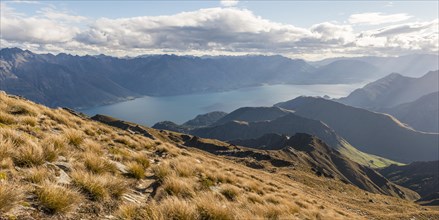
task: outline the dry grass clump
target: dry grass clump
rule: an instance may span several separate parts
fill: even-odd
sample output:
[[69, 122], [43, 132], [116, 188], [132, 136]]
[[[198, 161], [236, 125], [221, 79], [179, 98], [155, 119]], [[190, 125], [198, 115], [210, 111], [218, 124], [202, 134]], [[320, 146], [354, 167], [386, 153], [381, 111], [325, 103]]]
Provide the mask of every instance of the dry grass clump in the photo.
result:
[[14, 124], [16, 121], [14, 117], [8, 114], [1, 112], [0, 113], [0, 125], [2, 124], [9, 125]]
[[37, 117], [29, 116], [23, 116], [22, 118], [21, 116], [19, 123], [24, 125], [28, 125], [32, 127], [36, 126], [38, 122], [36, 118]]
[[235, 219], [235, 210], [231, 207], [229, 207], [221, 201], [221, 199], [216, 196], [212, 193], [200, 193], [194, 200], [194, 201], [196, 205], [198, 214], [200, 219], [207, 219], [230, 220]]
[[46, 160], [51, 162], [57, 159], [59, 155], [67, 154], [66, 153], [66, 146], [67, 144], [66, 139], [61, 136], [52, 134], [47, 136], [46, 136], [41, 143], [45, 156]]
[[145, 177], [145, 168], [140, 163], [132, 161], [133, 162], [128, 162], [126, 165], [129, 175], [137, 179], [141, 179]]
[[108, 175], [93, 175], [86, 172], [76, 171], [71, 174], [74, 184], [83, 190], [88, 196], [91, 200], [101, 201], [109, 199], [111, 197], [115, 198], [119, 198], [122, 194], [126, 192], [127, 188], [127, 183], [121, 179]]
[[98, 174], [109, 172], [115, 173], [117, 170], [117, 168], [115, 164], [106, 159], [102, 158], [95, 154], [91, 153], [84, 153], [84, 164], [87, 169], [92, 172]]
[[28, 143], [28, 145], [24, 145], [17, 148], [12, 157], [13, 160], [15, 165], [24, 167], [28, 167], [42, 165], [45, 161], [45, 157], [44, 152], [40, 145], [39, 145], [32, 143]]
[[8, 182], [0, 182], [0, 213], [9, 211], [12, 208], [18, 203], [20, 202], [23, 197], [23, 193], [21, 189], [14, 184], [14, 185]]
[[35, 109], [28, 104], [26, 104], [23, 102], [19, 103], [17, 103], [10, 105], [7, 111], [11, 114], [14, 115], [23, 115], [36, 116], [37, 114]]
[[233, 201], [238, 197], [239, 192], [239, 188], [238, 188], [235, 186], [228, 184], [227, 185], [223, 185], [221, 188], [220, 193], [228, 199], [228, 200]]
[[164, 192], [168, 195], [180, 197], [185, 198], [189, 198], [193, 196], [195, 194], [193, 185], [191, 185], [191, 182], [181, 178], [179, 178], [175, 176], [169, 176], [164, 179], [162, 186]]
[[184, 158], [185, 161], [182, 160], [184, 159], [176, 160], [174, 160], [170, 162], [170, 167], [176, 172], [178, 176], [183, 177], [189, 177], [194, 175], [195, 173], [195, 171], [194, 164], [190, 164], [188, 161], [191, 158]]
[[53, 173], [48, 169], [40, 166], [41, 167], [32, 167], [24, 171], [24, 179], [32, 183], [39, 184], [44, 182], [45, 180], [52, 179], [53, 175], [52, 177]]
[[143, 153], [139, 152], [138, 152], [131, 154], [131, 158], [137, 162], [139, 164], [145, 169], [149, 167], [150, 167], [150, 161], [148, 156]]
[[37, 195], [38, 200], [42, 206], [46, 209], [51, 213], [65, 212], [69, 211], [79, 203], [82, 199], [81, 195], [77, 192], [68, 188], [49, 183], [46, 183], [36, 190], [35, 194]]
[[65, 132], [65, 137], [70, 145], [72, 145], [76, 147], [78, 147], [84, 142], [84, 138], [80, 131], [74, 130], [69, 130]]
[[190, 202], [172, 196], [172, 197], [165, 198], [164, 200], [160, 201], [160, 205], [157, 206], [158, 211], [164, 215], [164, 219], [170, 219], [189, 220], [198, 219], [198, 213], [195, 206]]
[[165, 162], [161, 162], [163, 163], [157, 165], [152, 168], [152, 170], [155, 176], [159, 181], [163, 182], [165, 178], [173, 173], [172, 169], [171, 169], [169, 164]]

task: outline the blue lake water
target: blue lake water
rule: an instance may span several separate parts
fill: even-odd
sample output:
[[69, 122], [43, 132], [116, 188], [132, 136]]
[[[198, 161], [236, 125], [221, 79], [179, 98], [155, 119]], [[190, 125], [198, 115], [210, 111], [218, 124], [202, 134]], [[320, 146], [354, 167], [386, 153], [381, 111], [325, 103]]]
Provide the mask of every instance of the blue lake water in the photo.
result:
[[242, 88], [242, 89], [224, 92], [160, 97], [151, 97], [147, 96], [123, 102], [80, 110], [86, 114], [92, 116], [96, 114], [102, 114], [148, 126], [151, 126], [157, 122], [166, 120], [181, 124], [197, 115], [213, 111], [221, 111], [230, 112], [240, 107], [253, 106], [271, 106], [276, 103], [289, 100], [299, 96], [322, 96], [327, 95], [332, 98], [336, 98], [348, 95], [352, 91], [363, 86], [365, 83], [359, 84], [316, 85], [267, 85], [255, 87]]

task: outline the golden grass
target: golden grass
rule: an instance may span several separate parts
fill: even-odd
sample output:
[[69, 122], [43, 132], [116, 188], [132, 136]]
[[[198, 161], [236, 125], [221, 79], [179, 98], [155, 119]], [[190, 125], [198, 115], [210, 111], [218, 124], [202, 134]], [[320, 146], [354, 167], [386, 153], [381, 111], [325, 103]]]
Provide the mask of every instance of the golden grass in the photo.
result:
[[83, 190], [88, 197], [92, 200], [101, 201], [107, 200], [111, 198], [118, 198], [124, 194], [127, 190], [127, 186], [128, 186], [127, 182], [120, 178], [108, 175], [94, 175], [90, 173], [81, 171], [76, 171], [71, 174], [74, 184], [82, 190]]
[[42, 206], [46, 209], [51, 213], [67, 212], [73, 209], [82, 199], [81, 195], [77, 192], [68, 188], [49, 183], [46, 183], [36, 190], [35, 194], [37, 195], [38, 200]]
[[21, 201], [23, 197], [22, 190], [18, 187], [8, 182], [3, 181], [1, 182], [0, 183], [0, 213], [2, 212], [6, 212], [8, 211]]
[[145, 168], [140, 163], [136, 162], [129, 162], [126, 164], [127, 170], [130, 176], [135, 178], [137, 179], [141, 179], [145, 177]]
[[69, 144], [74, 146], [79, 147], [84, 141], [83, 136], [80, 131], [74, 130], [69, 130], [65, 132], [65, 136]]
[[42, 183], [46, 180], [53, 179], [53, 175], [51, 171], [49, 169], [39, 166], [41, 167], [32, 167], [24, 171], [24, 179], [32, 183], [38, 184]]
[[94, 173], [99, 174], [110, 172], [115, 173], [117, 169], [115, 164], [111, 162], [106, 159], [102, 158], [95, 154], [91, 153], [84, 153], [83, 158], [84, 156], [84, 164], [86, 168], [90, 171]]
[[184, 179], [179, 178], [175, 176], [169, 176], [164, 179], [162, 186], [161, 186], [164, 192], [168, 195], [180, 197], [184, 198], [188, 198], [193, 197], [194, 193], [195, 194], [193, 185], [188, 181]]

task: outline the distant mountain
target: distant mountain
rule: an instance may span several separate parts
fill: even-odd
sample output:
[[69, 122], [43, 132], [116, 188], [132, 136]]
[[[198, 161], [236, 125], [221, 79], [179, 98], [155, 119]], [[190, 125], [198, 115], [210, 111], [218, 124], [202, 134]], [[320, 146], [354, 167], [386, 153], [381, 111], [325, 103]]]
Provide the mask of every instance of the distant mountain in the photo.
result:
[[311, 73], [307, 79], [311, 83], [331, 84], [336, 82], [341, 84], [342, 83], [351, 83], [360, 82], [364, 81], [378, 78], [382, 75], [382, 71], [378, 67], [373, 65], [366, 62], [355, 60], [338, 60], [319, 67], [315, 71]]
[[439, 161], [435, 161], [421, 162], [414, 162], [408, 165], [402, 166], [392, 165], [383, 169], [380, 169], [379, 172], [388, 179], [393, 182], [397, 184], [413, 190], [417, 192], [421, 196], [420, 203], [427, 205], [439, 205]]
[[213, 112], [209, 112], [209, 113], [197, 115], [195, 118], [188, 121], [183, 124], [183, 126], [190, 127], [188, 128], [202, 127], [210, 125], [214, 123], [225, 116], [228, 113], [219, 111], [215, 111]]
[[379, 80], [368, 84], [362, 88], [354, 91], [347, 97], [338, 99], [337, 101], [348, 105], [374, 110], [379, 110], [385, 108], [390, 108], [405, 103], [411, 102], [425, 95], [439, 91], [439, 74], [437, 70], [436, 71], [432, 71], [419, 78], [412, 78], [403, 76], [399, 74], [393, 73]]
[[193, 93], [213, 92], [229, 90], [250, 86], [265, 84], [294, 83], [309, 72], [314, 71], [314, 67], [301, 60], [295, 60], [280, 56], [253, 56], [223, 57], [212, 59], [187, 56], [163, 55], [146, 56], [128, 59], [121, 59], [102, 55], [96, 56], [75, 56], [64, 54], [53, 55], [49, 54], [37, 54], [15, 48], [0, 49], [0, 89], [16, 95], [20, 95], [37, 102], [52, 106], [81, 107], [100, 105], [142, 95], [157, 96], [177, 95]]
[[319, 61], [313, 62], [309, 62], [313, 65], [318, 66], [324, 66], [337, 61], [359, 61], [367, 63], [376, 67], [379, 69], [381, 74], [388, 74], [394, 72], [396, 72], [406, 76], [415, 77], [420, 77], [424, 73], [435, 70], [439, 69], [439, 56], [432, 54], [413, 54], [411, 55], [407, 55], [396, 57], [376, 57], [372, 56], [366, 57], [356, 57], [348, 58], [350, 57], [331, 58]]
[[388, 113], [394, 116], [402, 122], [407, 124], [413, 128], [420, 131], [431, 132], [439, 133], [439, 92], [435, 92], [423, 96], [416, 100], [412, 102], [401, 104], [391, 108], [383, 109], [381, 111]]
[[[265, 84], [333, 84], [362, 82], [375, 79], [385, 73], [392, 72], [383, 69], [378, 65], [362, 60], [341, 59], [316, 67], [301, 59], [292, 59], [280, 56], [230, 56], [208, 57], [181, 56], [169, 55], [151, 55], [132, 58], [117, 58], [103, 55], [93, 56], [75, 56], [61, 53], [57, 55], [47, 54], [35, 54], [30, 51], [16, 48], [5, 48], [0, 50], [0, 89], [16, 95], [20, 95], [52, 107], [61, 106], [76, 108], [107, 104], [141, 96], [165, 96], [224, 91]], [[430, 68], [430, 56], [426, 55], [424, 60], [420, 55], [418, 60], [414, 59], [410, 66], [417, 66]], [[400, 63], [396, 62], [391, 65], [397, 72]]]
[[290, 111], [276, 107], [243, 107], [238, 109], [237, 109], [221, 118], [214, 123], [213, 122], [212, 126], [219, 125], [229, 122], [233, 121], [237, 121], [254, 122], [272, 120], [286, 115], [292, 112], [290, 112]]
[[416, 131], [406, 126], [390, 115], [373, 112], [367, 110], [349, 106], [321, 98], [307, 97], [301, 97], [285, 102], [276, 104], [275, 106], [294, 111], [294, 113], [300, 116], [321, 121], [332, 128], [338, 134], [358, 149], [364, 152], [369, 153], [402, 162], [425, 161], [438, 159], [439, 134], [425, 133]]

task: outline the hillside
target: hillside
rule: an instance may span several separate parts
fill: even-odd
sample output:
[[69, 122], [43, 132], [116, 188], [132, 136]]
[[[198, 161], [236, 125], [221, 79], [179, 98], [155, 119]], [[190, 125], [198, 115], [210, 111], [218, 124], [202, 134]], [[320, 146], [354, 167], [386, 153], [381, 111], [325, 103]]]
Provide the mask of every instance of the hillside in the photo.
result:
[[381, 174], [393, 182], [411, 189], [419, 193], [421, 197], [419, 201], [423, 204], [428, 205], [439, 205], [439, 161], [429, 161], [427, 162], [415, 162], [404, 166], [400, 166], [392, 165], [383, 169], [379, 170]]
[[[206, 138], [212, 138], [220, 140], [232, 142], [238, 140], [255, 139], [271, 133], [283, 135], [291, 136], [297, 133], [306, 133], [314, 135], [321, 139], [331, 146], [358, 163], [374, 167], [380, 167], [389, 165], [396, 162], [359, 151], [340, 136], [331, 128], [319, 121], [302, 117], [298, 115], [276, 107], [267, 108], [253, 107], [241, 108], [230, 113], [221, 119], [225, 123], [215, 123], [210, 126], [188, 130], [187, 133]], [[241, 117], [243, 111], [251, 113], [252, 117]], [[273, 113], [273, 111], [282, 114], [272, 114], [267, 116], [263, 115], [267, 113]], [[258, 145], [243, 145], [249, 147], [258, 147]], [[176, 128], [163, 126], [164, 129], [174, 129]], [[161, 126], [155, 125], [155, 129]]]
[[388, 113], [395, 117], [402, 122], [405, 123], [416, 130], [427, 132], [439, 133], [439, 92], [435, 92], [423, 96], [416, 100], [412, 102], [401, 104], [391, 108], [382, 109], [381, 111]]
[[438, 70], [427, 72], [424, 76], [417, 78], [406, 77], [396, 73], [393, 73], [383, 78], [368, 84], [362, 88], [356, 90], [346, 97], [338, 99], [338, 102], [356, 107], [359, 107], [378, 111], [384, 108], [390, 108], [405, 103], [411, 102], [425, 95], [439, 91], [439, 75]]
[[276, 104], [276, 106], [294, 111], [297, 115], [321, 121], [333, 128], [335, 132], [361, 151], [384, 157], [401, 162], [406, 162], [436, 160], [438, 155], [439, 134], [418, 132], [406, 126], [391, 116], [345, 105], [329, 100], [321, 98], [307, 97], [300, 97], [286, 102]]
[[[171, 132], [164, 132], [104, 117], [99, 118], [112, 126], [106, 125], [65, 109], [50, 109], [19, 98], [0, 93], [0, 156], [1, 161], [0, 208], [1, 218], [14, 219], [118, 219], [252, 219], [256, 218], [321, 219], [393, 219], [410, 218], [423, 219], [439, 217], [439, 212], [399, 198], [364, 191], [350, 184], [346, 184], [336, 179], [319, 176], [306, 170], [292, 169], [290, 165], [277, 166], [252, 158], [210, 154], [208, 150], [220, 150], [229, 144]], [[299, 142], [291, 145], [300, 146], [292, 152], [303, 149], [313, 149]], [[259, 169], [252, 168], [250, 161], [267, 166]], [[329, 149], [320, 144], [314, 146], [320, 150]], [[235, 151], [238, 155], [246, 149], [238, 147]], [[317, 143], [317, 139], [307, 139]]]

